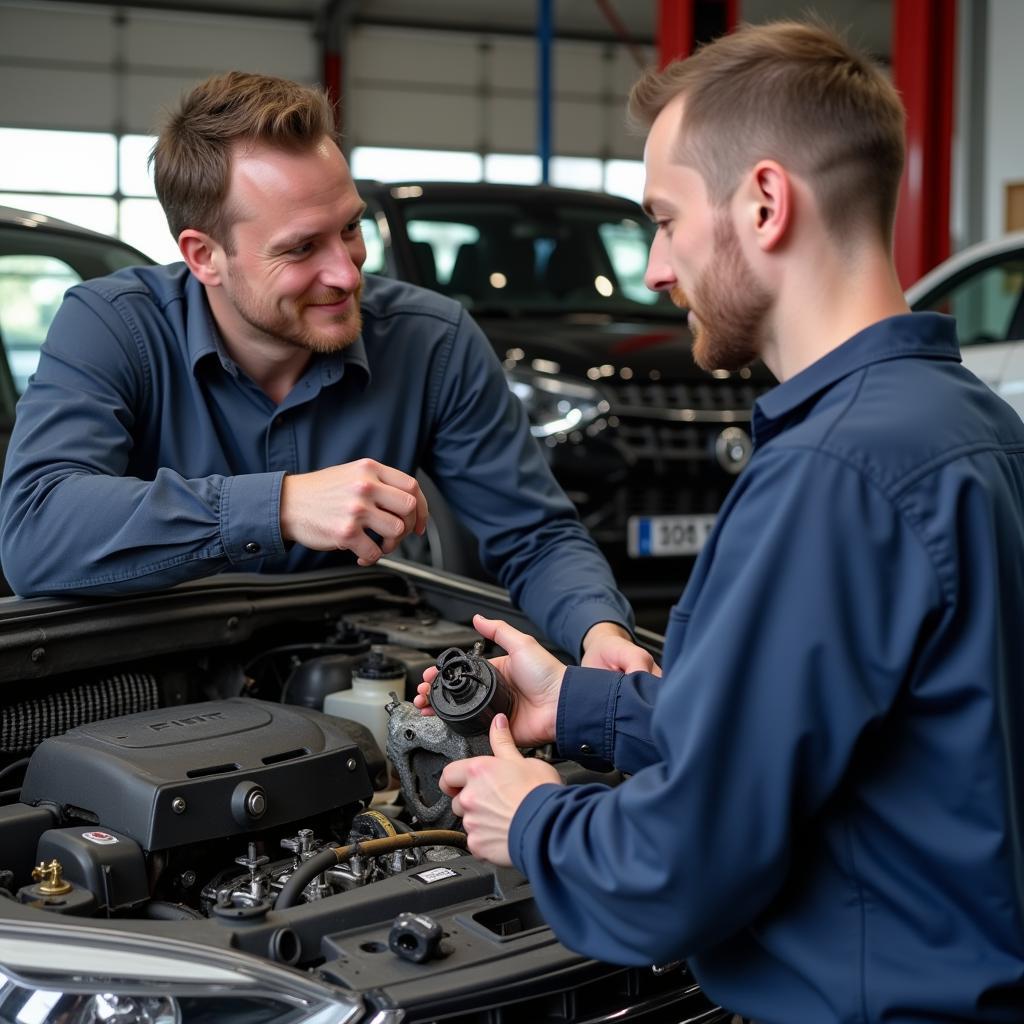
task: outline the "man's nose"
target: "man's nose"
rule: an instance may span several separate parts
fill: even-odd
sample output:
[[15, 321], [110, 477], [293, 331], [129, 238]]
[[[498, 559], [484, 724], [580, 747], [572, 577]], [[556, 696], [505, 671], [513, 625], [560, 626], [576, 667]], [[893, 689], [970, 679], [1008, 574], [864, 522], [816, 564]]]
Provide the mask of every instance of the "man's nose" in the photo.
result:
[[339, 240], [338, 245], [332, 246], [323, 263], [320, 276], [323, 283], [328, 286], [349, 292], [354, 291], [360, 282], [361, 274], [360, 267], [343, 241]]
[[656, 234], [650, 248], [647, 266], [644, 277], [646, 287], [652, 291], [669, 291], [678, 283], [667, 253], [667, 245], [660, 229]]
[[677, 283], [676, 277], [669, 263], [656, 255], [655, 251], [652, 249], [644, 276], [645, 286], [652, 291], [658, 292], [671, 290]]

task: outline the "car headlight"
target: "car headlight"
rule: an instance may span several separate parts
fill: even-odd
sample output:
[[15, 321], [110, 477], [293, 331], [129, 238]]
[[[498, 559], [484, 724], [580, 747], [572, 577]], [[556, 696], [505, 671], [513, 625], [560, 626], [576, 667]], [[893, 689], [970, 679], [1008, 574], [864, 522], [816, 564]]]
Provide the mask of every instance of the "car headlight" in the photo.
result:
[[160, 936], [158, 951], [152, 953], [153, 939], [139, 936], [79, 927], [24, 924], [0, 928], [0, 1020], [12, 1024], [185, 1024], [219, 1019], [244, 1024], [349, 1024], [364, 1015], [362, 1000], [337, 992], [279, 966], [227, 950], [217, 950]]
[[565, 434], [585, 427], [609, 411], [609, 404], [595, 387], [558, 376], [517, 370], [506, 371], [509, 388], [524, 405], [531, 424], [533, 436], [544, 438]]

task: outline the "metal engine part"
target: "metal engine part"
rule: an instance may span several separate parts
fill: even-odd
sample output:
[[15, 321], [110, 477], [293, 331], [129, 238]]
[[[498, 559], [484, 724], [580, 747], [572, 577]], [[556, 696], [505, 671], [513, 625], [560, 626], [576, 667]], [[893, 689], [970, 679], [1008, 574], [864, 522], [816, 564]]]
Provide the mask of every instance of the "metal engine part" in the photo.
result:
[[435, 716], [425, 716], [411, 703], [400, 700], [392, 693], [393, 700], [385, 707], [389, 715], [387, 746], [387, 755], [399, 780], [407, 808], [418, 825], [444, 829], [453, 828], [459, 820], [452, 811], [450, 798], [439, 789], [439, 778], [448, 761], [492, 753], [487, 734], [465, 737], [454, 733], [443, 720]]

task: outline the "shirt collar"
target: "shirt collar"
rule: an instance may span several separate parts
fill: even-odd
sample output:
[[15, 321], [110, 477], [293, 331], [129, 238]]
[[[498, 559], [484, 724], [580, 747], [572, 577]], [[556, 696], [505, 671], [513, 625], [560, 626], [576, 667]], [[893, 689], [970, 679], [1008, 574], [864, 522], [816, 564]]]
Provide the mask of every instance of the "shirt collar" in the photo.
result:
[[791, 416], [810, 400], [845, 377], [870, 365], [894, 359], [913, 357], [961, 361], [955, 321], [952, 317], [929, 312], [896, 315], [878, 322], [864, 329], [793, 377], [761, 396], [755, 403], [752, 425], [756, 444], [761, 444], [782, 430]]
[[[196, 374], [199, 362], [214, 354], [224, 370], [236, 378], [239, 374], [239, 368], [227, 352], [210, 308], [204, 288], [195, 276], [190, 274], [186, 283], [187, 315], [186, 345], [192, 373]], [[327, 386], [341, 380], [347, 365], [360, 368], [367, 384], [371, 376], [366, 347], [361, 333], [355, 341], [340, 352], [314, 356], [319, 368], [321, 384]]]

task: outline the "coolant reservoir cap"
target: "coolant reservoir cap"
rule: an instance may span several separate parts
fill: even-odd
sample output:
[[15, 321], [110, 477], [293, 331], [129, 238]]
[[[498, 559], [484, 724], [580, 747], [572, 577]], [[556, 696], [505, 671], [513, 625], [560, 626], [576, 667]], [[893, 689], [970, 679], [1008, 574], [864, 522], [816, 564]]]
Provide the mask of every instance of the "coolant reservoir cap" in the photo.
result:
[[372, 650], [368, 656], [356, 663], [353, 667], [353, 675], [365, 679], [376, 680], [405, 678], [406, 670], [402, 663], [378, 650]]

